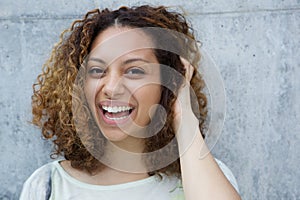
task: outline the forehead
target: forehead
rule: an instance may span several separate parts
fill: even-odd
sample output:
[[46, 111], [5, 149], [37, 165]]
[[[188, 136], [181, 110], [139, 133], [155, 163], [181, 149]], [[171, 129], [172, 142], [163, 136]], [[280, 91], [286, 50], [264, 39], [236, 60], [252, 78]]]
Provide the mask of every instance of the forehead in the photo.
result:
[[153, 43], [150, 37], [143, 32], [142, 29], [137, 28], [121, 27], [110, 27], [105, 30], [98, 35], [93, 42], [91, 48], [91, 54], [104, 55], [110, 56], [110, 60], [114, 60], [114, 59], [133, 51], [136, 51], [140, 49], [144, 49], [155, 48]]
[[98, 35], [93, 42], [92, 45], [91, 51], [88, 57], [100, 58], [100, 59], [104, 60], [108, 63], [114, 62], [116, 60], [120, 58], [130, 57], [134, 56], [143, 57], [154, 59], [155, 57], [153, 49], [154, 47], [150, 37], [144, 33], [142, 29], [137, 28], [121, 27], [110, 27], [105, 30]]
[[97, 36], [93, 42], [92, 45], [92, 49], [93, 49], [97, 46], [107, 44], [114, 45], [112, 44], [117, 44], [117, 42], [125, 44], [130, 44], [138, 45], [136, 44], [152, 45], [151, 38], [147, 35], [145, 33], [142, 28], [134, 28], [117, 26], [113, 26], [106, 29], [99, 34]]

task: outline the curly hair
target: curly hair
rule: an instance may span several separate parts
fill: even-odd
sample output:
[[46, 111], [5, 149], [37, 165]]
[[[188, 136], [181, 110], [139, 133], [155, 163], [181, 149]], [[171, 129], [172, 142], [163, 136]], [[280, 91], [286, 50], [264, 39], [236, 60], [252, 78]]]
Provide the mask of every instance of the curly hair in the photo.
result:
[[[153, 7], [145, 5], [137, 7], [121, 7], [116, 10], [105, 9], [101, 11], [97, 9], [88, 12], [81, 20], [77, 20], [72, 23], [71, 27], [63, 32], [60, 37], [60, 41], [54, 46], [50, 57], [44, 65], [42, 71], [33, 87], [32, 104], [33, 124], [41, 128], [43, 137], [52, 140], [54, 144], [54, 149], [51, 157], [59, 156], [63, 156], [71, 162], [72, 167], [92, 173], [104, 166], [87, 149], [82, 140], [89, 141], [98, 147], [93, 146], [93, 148], [101, 149], [105, 143], [105, 138], [100, 134], [97, 135], [97, 144], [92, 142], [93, 138], [85, 131], [93, 129], [97, 126], [84, 99], [76, 94], [79, 94], [81, 89], [74, 84], [80, 68], [85, 58], [91, 50], [91, 46], [96, 36], [108, 28], [114, 25], [116, 18], [122, 26], [132, 28], [155, 27], [172, 30], [186, 35], [190, 39], [195, 40], [193, 30], [182, 14], [172, 11], [168, 11], [165, 6]], [[166, 109], [167, 117], [166, 122], [161, 130], [155, 135], [145, 139], [145, 147], [144, 152], [151, 152], [159, 149], [167, 144], [176, 136], [172, 126], [174, 112], [171, 109], [176, 100], [176, 94], [169, 88], [163, 88], [160, 103]], [[191, 82], [191, 86], [197, 97], [196, 107], [193, 105], [193, 110], [199, 121], [199, 127], [202, 134], [204, 132], [207, 113], [207, 100], [203, 91], [204, 83], [196, 69], [195, 69]], [[184, 68], [177, 54], [160, 49], [155, 49], [154, 52], [160, 64], [170, 66], [181, 74], [185, 73]], [[195, 66], [199, 65], [200, 55], [196, 47], [179, 40], [170, 34], [171, 39], [177, 41], [177, 48], [181, 50], [183, 54], [187, 56], [194, 55], [191, 63]], [[179, 158], [166, 167], [147, 173], [151, 175], [162, 173], [181, 176]], [[183, 80], [174, 77], [169, 79], [177, 92]], [[178, 154], [177, 146], [172, 145], [167, 151]], [[158, 44], [160, 39], [151, 34], [152, 39]], [[156, 158], [152, 158], [146, 162], [156, 162]], [[100, 150], [99, 154], [103, 156], [103, 151]], [[79, 122], [80, 131], [76, 126]], [[85, 137], [79, 137], [79, 132]], [[76, 113], [80, 113], [79, 118]], [[76, 108], [74, 111], [74, 104]]]

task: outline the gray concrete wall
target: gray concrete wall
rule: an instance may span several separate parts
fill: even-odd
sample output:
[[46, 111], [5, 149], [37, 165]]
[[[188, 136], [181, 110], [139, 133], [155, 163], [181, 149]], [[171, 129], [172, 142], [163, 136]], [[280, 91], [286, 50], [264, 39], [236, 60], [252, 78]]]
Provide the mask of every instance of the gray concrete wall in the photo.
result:
[[[183, 1], [185, 0], [167, 1], [152, 0], [150, 4], [157, 5], [162, 4], [180, 6], [188, 13], [188, 18], [192, 23], [207, 52], [212, 56], [219, 68], [225, 84], [227, 99], [227, 109], [226, 118], [222, 135], [213, 151], [216, 157], [224, 161], [232, 170], [238, 181], [242, 198], [246, 200], [265, 199], [300, 199], [300, 147], [300, 44], [300, 0], [255, 0]], [[59, 33], [68, 26], [75, 19], [82, 16], [86, 11], [98, 7], [116, 8], [122, 5], [134, 5], [146, 3], [135, 0], [127, 1], [96, 1], [54, 0], [49, 1], [21, 0], [0, 0], [0, 95], [0, 168], [1, 172], [0, 185], [0, 200], [18, 199], [23, 182], [37, 168], [50, 160], [48, 156], [51, 150], [51, 144], [41, 139], [40, 132], [27, 122], [30, 118], [30, 106], [31, 86], [40, 70], [54, 43], [58, 41]]]

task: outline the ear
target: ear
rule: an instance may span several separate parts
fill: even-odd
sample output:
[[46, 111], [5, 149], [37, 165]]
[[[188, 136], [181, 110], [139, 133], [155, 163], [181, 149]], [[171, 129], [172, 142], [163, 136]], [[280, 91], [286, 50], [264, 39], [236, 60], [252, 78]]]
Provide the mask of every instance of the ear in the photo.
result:
[[183, 64], [186, 71], [185, 76], [186, 80], [190, 82], [192, 78], [194, 70], [194, 67], [188, 62], [190, 61], [188, 61], [184, 58], [180, 56], [180, 59], [182, 63]]

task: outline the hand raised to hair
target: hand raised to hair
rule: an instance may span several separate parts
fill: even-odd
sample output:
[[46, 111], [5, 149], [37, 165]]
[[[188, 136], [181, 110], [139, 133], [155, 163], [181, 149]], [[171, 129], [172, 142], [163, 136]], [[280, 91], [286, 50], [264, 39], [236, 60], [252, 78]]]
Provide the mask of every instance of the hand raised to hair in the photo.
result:
[[174, 108], [174, 117], [173, 126], [176, 132], [178, 138], [178, 133], [182, 131], [179, 130], [187, 130], [183, 127], [197, 127], [198, 125], [198, 120], [194, 114], [192, 110], [190, 95], [190, 82], [192, 78], [194, 70], [194, 67], [185, 59], [181, 57], [180, 56], [181, 61], [184, 66], [186, 72], [185, 73], [185, 78], [184, 82], [179, 90], [177, 98], [177, 100], [174, 105], [173, 110]]

